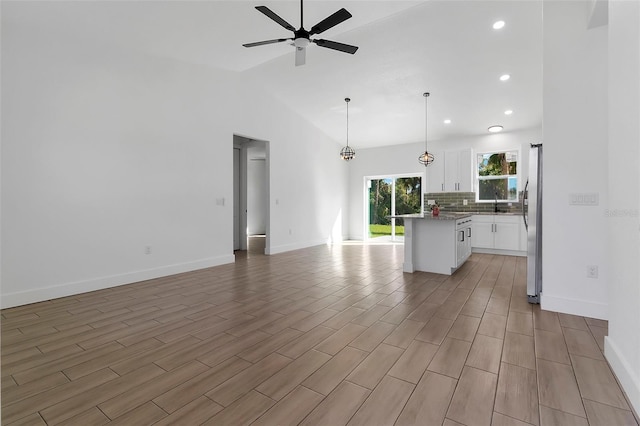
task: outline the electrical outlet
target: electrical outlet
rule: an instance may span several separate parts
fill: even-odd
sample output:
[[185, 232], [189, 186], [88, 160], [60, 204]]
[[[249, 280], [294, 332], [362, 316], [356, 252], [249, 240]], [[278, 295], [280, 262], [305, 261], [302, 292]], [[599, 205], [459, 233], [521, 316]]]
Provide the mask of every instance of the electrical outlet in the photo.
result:
[[435, 200], [427, 200], [427, 204], [429, 205], [433, 205], [435, 204]]
[[150, 255], [152, 252], [152, 247], [150, 246], [145, 246], [145, 253], [146, 255]]
[[463, 199], [463, 205], [466, 206], [468, 205], [468, 201], [467, 199]]
[[587, 268], [587, 277], [590, 278], [598, 278], [598, 266], [596, 265], [588, 265]]

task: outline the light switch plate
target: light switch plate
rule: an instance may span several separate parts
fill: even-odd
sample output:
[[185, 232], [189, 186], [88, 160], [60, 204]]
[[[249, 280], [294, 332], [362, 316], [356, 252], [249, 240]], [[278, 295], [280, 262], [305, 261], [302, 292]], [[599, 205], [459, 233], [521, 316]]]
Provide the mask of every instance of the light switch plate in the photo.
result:
[[569, 205], [595, 206], [599, 205], [599, 193], [571, 193], [569, 196]]

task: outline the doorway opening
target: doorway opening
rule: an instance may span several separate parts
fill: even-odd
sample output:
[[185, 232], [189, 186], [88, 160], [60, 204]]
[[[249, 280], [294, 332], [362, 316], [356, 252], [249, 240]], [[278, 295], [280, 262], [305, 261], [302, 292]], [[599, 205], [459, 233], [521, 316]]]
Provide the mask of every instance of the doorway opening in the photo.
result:
[[233, 218], [233, 243], [234, 253], [242, 255], [260, 255], [269, 254], [270, 249], [269, 226], [270, 221], [269, 202], [269, 143], [265, 141], [234, 134], [233, 139], [234, 157], [234, 174], [233, 185], [234, 189]]
[[389, 216], [421, 213], [423, 209], [422, 175], [390, 175], [386, 176], [369, 177], [365, 178], [366, 188], [366, 199], [365, 208], [367, 220], [365, 224], [366, 228], [364, 234], [366, 239], [370, 242], [404, 242], [404, 220], [400, 218], [393, 218]]

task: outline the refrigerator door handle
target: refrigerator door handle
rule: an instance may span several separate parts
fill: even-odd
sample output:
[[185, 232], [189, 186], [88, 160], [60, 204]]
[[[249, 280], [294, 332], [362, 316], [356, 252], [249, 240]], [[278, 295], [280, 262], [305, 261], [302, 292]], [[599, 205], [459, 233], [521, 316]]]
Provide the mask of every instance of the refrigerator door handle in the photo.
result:
[[528, 191], [529, 180], [527, 180], [523, 193], [522, 198], [522, 209], [523, 219], [525, 227], [525, 229], [528, 233], [528, 227], [527, 216], [525, 210], [525, 196], [528, 196], [527, 190]]

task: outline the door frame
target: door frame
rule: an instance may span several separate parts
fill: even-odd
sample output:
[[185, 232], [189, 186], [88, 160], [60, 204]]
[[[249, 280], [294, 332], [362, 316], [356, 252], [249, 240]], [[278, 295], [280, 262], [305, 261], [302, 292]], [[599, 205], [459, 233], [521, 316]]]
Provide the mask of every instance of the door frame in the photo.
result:
[[[249, 148], [259, 146], [264, 147], [265, 155], [265, 174], [266, 202], [264, 206], [265, 222], [265, 254], [271, 254], [270, 223], [271, 225], [270, 215], [270, 146], [269, 141], [263, 140], [235, 133], [233, 135], [233, 149], [239, 149], [240, 156], [238, 165], [239, 169], [237, 174], [234, 161], [234, 170], [233, 177], [235, 185], [236, 176], [239, 176], [239, 182], [238, 194], [234, 189], [234, 197], [239, 196], [238, 235], [240, 246], [239, 250], [247, 250], [248, 246], [247, 219], [248, 193], [251, 189], [248, 186], [247, 171], [248, 173], [248, 158]], [[234, 242], [235, 234], [235, 217], [233, 217], [234, 225], [234, 231], [232, 231], [232, 246], [235, 246]]]

